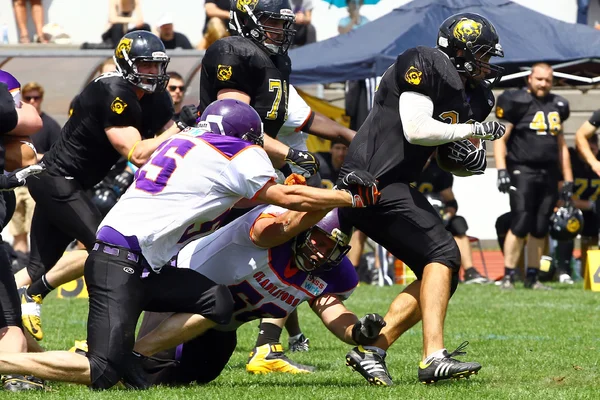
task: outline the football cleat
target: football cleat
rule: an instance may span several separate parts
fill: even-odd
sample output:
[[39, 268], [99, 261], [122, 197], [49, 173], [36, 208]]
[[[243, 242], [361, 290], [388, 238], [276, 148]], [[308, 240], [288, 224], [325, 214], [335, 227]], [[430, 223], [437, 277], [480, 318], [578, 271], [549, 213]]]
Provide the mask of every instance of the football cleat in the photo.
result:
[[500, 282], [500, 284], [499, 286], [501, 290], [513, 290], [515, 287], [513, 278], [509, 276], [504, 276]]
[[265, 374], [273, 372], [279, 372], [295, 374], [310, 373], [315, 372], [315, 367], [300, 364], [293, 361], [285, 356], [282, 345], [279, 343], [270, 343], [257, 347], [255, 347], [250, 354], [249, 359], [246, 365], [246, 371], [255, 374]]
[[488, 279], [483, 276], [473, 267], [466, 270], [465, 269], [464, 276], [464, 281], [462, 281], [466, 284], [486, 284], [490, 283], [489, 279]]
[[552, 290], [552, 288], [543, 284], [538, 280], [531, 280], [527, 279], [524, 283], [524, 287], [528, 289], [537, 290], [547, 291]]
[[74, 346], [69, 349], [69, 352], [74, 352], [84, 356], [87, 354], [88, 350], [87, 340], [75, 340]]
[[444, 358], [432, 358], [428, 363], [420, 362], [418, 370], [418, 377], [421, 382], [425, 384], [429, 384], [434, 383], [440, 380], [449, 379], [455, 379], [468, 378], [472, 375], [477, 373], [482, 367], [478, 362], [462, 362], [451, 357], [467, 354], [462, 350], [469, 344], [466, 340], [454, 351], [451, 354], [444, 350]]
[[33, 376], [15, 375], [4, 375], [1, 379], [3, 388], [8, 391], [15, 392], [31, 390], [46, 390], [45, 383], [44, 381], [38, 378]]
[[304, 336], [304, 334], [301, 334], [300, 337], [294, 340], [290, 339], [288, 342], [289, 346], [289, 350], [292, 352], [305, 352], [309, 351], [309, 347], [310, 343], [309, 339]]
[[386, 355], [381, 356], [378, 352], [365, 349], [363, 346], [358, 346], [349, 351], [346, 356], [346, 365], [358, 372], [372, 385], [389, 386], [393, 384], [392, 379], [387, 369], [385, 361]]
[[43, 301], [41, 295], [35, 295], [31, 296], [27, 294], [27, 287], [21, 287], [18, 291], [21, 302], [22, 318], [23, 327], [37, 340], [40, 341], [43, 339], [43, 332], [41, 326], [41, 307]]
[[559, 275], [559, 282], [562, 283], [572, 285], [574, 284], [574, 282], [570, 275], [566, 273], [563, 273]]

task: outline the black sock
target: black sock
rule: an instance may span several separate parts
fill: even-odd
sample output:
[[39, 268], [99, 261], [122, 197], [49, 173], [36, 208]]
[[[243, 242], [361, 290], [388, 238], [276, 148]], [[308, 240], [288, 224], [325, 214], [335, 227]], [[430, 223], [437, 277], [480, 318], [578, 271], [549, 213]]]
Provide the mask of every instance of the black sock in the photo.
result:
[[255, 347], [258, 347], [268, 343], [279, 343], [282, 330], [282, 328], [270, 323], [265, 323], [261, 322], [259, 326], [259, 335], [258, 335]]
[[505, 266], [505, 272], [504, 276], [506, 277], [510, 277], [513, 281], [514, 280], [516, 272], [516, 269], [514, 268], [509, 268]]
[[54, 288], [47, 282], [46, 275], [43, 275], [42, 278], [34, 282], [28, 287], [27, 292], [29, 296], [37, 295], [41, 295], [42, 298], [45, 298]]
[[527, 267], [526, 271], [527, 279], [530, 282], [536, 282], [537, 280], [539, 268]]

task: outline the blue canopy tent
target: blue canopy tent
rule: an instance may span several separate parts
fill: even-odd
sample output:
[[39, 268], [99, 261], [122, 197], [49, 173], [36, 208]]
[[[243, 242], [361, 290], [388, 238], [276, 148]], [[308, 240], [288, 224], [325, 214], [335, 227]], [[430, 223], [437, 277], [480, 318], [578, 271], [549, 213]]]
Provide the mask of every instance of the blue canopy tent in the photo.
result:
[[[504, 59], [491, 59], [495, 63], [508, 66], [523, 66], [542, 61], [565, 66], [600, 58], [600, 31], [585, 25], [571, 24], [546, 16], [508, 0], [415, 0], [398, 8], [378, 19], [360, 27], [346, 34], [289, 51], [293, 67], [291, 82], [296, 84], [324, 83], [363, 79], [380, 75], [393, 63], [398, 55], [407, 49], [420, 45], [435, 46], [438, 27], [448, 16], [461, 12], [474, 12], [485, 16], [495, 25], [505, 52]], [[587, 83], [599, 82], [600, 78], [579, 77], [558, 72], [554, 76], [561, 76]], [[504, 80], [529, 74], [527, 71], [504, 77]]]

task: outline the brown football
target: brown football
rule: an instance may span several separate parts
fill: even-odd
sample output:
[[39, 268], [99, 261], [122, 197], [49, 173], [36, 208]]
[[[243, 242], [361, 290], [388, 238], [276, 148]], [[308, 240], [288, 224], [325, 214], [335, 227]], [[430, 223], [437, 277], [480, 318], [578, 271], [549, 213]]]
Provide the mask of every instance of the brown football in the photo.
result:
[[[436, 160], [440, 168], [448, 172], [450, 172], [454, 175], [464, 177], [473, 175], [473, 173], [465, 169], [461, 164], [451, 157], [450, 143], [446, 143], [448, 144], [440, 145], [437, 149]], [[466, 139], [472, 142], [478, 148], [481, 140], [477, 138], [470, 138]]]
[[5, 150], [5, 170], [10, 172], [22, 167], [37, 164], [37, 154], [34, 146], [29, 137], [19, 136], [9, 136], [7, 135], [3, 137], [3, 143]]

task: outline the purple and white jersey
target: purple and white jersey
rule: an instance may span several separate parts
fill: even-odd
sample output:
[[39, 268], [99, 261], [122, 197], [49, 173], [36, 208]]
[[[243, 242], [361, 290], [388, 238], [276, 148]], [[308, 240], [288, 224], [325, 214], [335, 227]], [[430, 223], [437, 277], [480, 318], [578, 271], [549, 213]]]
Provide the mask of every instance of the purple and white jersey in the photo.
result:
[[138, 244], [143, 255], [154, 270], [159, 271], [186, 243], [215, 231], [237, 201], [243, 198], [252, 198], [270, 181], [276, 177], [273, 167], [264, 149], [234, 137], [214, 134], [194, 127], [177, 134], [159, 146], [147, 163], [137, 171], [135, 181], [100, 224], [98, 239], [115, 244], [108, 238], [102, 237], [104, 232], [114, 230], [128, 238], [128, 242]]
[[217, 283], [227, 285], [235, 301], [233, 318], [229, 325], [216, 328], [223, 330], [234, 330], [244, 323], [255, 319], [271, 317], [276, 318], [284, 317], [294, 310], [301, 302], [311, 300], [325, 294], [335, 294], [345, 299], [353, 292], [358, 282], [357, 272], [347, 257], [335, 268], [317, 276], [310, 275], [292, 266], [293, 254], [293, 241], [268, 249], [257, 246], [251, 239], [251, 232], [255, 223], [258, 219], [280, 214], [288, 210], [275, 206], [267, 205], [257, 207], [210, 235], [191, 242], [180, 251], [177, 257], [177, 267], [193, 269]]
[[5, 71], [0, 70], [0, 82], [5, 83], [7, 86], [9, 91], [12, 95], [15, 103], [15, 108], [21, 108], [21, 86], [18, 80], [11, 74]]

